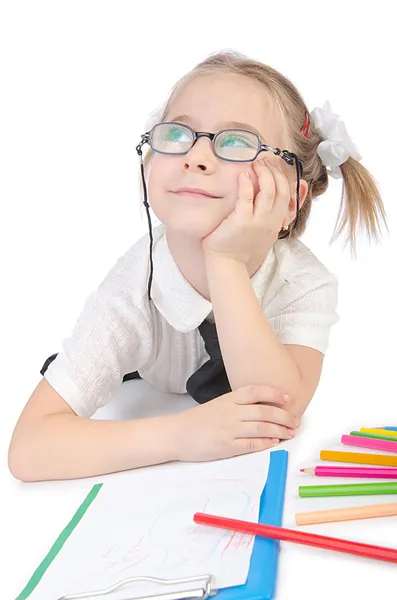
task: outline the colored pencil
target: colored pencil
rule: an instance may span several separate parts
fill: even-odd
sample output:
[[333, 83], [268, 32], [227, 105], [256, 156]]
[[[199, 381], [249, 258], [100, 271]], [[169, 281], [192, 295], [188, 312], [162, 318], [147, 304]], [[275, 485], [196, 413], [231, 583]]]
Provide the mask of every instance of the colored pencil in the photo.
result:
[[359, 464], [370, 464], [397, 467], [397, 457], [395, 456], [382, 455], [371, 453], [359, 453], [338, 451], [326, 450], [322, 450], [320, 453], [320, 459], [325, 461], [344, 462]]
[[[375, 434], [366, 432], [356, 431], [351, 431], [350, 434], [351, 436], [364, 437], [373, 439], [377, 439], [397, 442], [397, 438], [396, 436], [381, 434]], [[389, 434], [392, 432], [384, 432]]]
[[298, 491], [300, 497], [318, 497], [341, 496], [387, 494], [397, 494], [397, 482], [380, 483], [348, 484], [315, 486], [299, 486]]
[[372, 428], [361, 428], [359, 432], [366, 433], [380, 435], [387, 435], [387, 436], [395, 438], [397, 435], [397, 431], [393, 431], [385, 428], [380, 428], [376, 429]]
[[301, 513], [295, 514], [296, 525], [307, 525], [323, 523], [344, 521], [397, 515], [397, 503], [391, 503], [387, 504], [382, 504], [366, 506], [361, 506], [341, 509], [317, 511]]
[[384, 426], [380, 427], [372, 428], [374, 429], [380, 429], [389, 431], [393, 431], [397, 432], [397, 427], [391, 427]]
[[286, 541], [360, 556], [375, 559], [397, 563], [397, 549], [370, 545], [336, 538], [329, 537], [262, 524], [243, 521], [199, 513], [194, 514], [194, 522], [196, 523], [249, 534], [277, 540]]
[[317, 466], [313, 468], [301, 469], [301, 472], [316, 476], [337, 477], [369, 478], [392, 479], [397, 479], [397, 468], [373, 467], [352, 467], [330, 466]]
[[363, 437], [363, 438], [354, 436], [346, 435], [341, 436], [341, 443], [345, 445], [378, 450], [380, 451], [397, 453], [397, 441], [389, 441], [367, 438]]

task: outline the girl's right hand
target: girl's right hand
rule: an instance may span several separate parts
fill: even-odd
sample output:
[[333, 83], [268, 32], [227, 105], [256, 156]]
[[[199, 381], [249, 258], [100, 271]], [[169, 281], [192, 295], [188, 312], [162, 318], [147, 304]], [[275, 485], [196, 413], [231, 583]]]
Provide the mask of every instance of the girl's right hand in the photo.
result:
[[267, 386], [257, 385], [249, 385], [230, 392], [201, 405], [175, 415], [177, 420], [176, 449], [177, 459], [183, 461], [203, 461], [220, 459], [267, 449], [278, 444], [280, 440], [291, 439], [300, 423], [299, 419], [288, 411], [288, 402], [284, 398], [283, 392]]

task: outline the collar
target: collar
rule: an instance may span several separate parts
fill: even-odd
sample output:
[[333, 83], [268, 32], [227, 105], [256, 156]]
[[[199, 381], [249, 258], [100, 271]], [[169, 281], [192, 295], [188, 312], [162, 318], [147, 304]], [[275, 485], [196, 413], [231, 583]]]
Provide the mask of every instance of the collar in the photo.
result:
[[[153, 267], [152, 300], [158, 310], [171, 326], [178, 331], [185, 333], [195, 330], [212, 312], [212, 303], [198, 293], [183, 275], [175, 261], [169, 248], [165, 233], [165, 228], [162, 223], [153, 232]], [[264, 283], [274, 262], [274, 252], [272, 247], [263, 263], [251, 279], [254, 291], [261, 304], [264, 296]]]

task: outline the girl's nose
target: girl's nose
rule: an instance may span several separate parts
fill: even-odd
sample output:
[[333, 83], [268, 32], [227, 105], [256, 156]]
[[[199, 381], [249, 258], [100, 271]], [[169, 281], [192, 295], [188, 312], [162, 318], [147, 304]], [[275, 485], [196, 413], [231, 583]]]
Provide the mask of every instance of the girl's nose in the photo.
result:
[[211, 140], [201, 136], [195, 143], [189, 151], [184, 157], [185, 161], [185, 168], [198, 168], [201, 170], [211, 170], [215, 168], [217, 158], [213, 152]]

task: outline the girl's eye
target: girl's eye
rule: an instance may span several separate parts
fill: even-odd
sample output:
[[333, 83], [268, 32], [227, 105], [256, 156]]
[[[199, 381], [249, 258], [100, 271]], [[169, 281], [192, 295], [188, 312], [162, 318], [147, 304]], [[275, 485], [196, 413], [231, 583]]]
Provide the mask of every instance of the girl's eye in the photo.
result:
[[167, 135], [167, 140], [170, 141], [189, 141], [190, 137], [185, 130], [179, 127], [175, 126], [169, 128]]
[[222, 147], [232, 146], [236, 147], [251, 147], [251, 142], [242, 136], [233, 134], [234, 135], [228, 135], [222, 138], [220, 145]]

